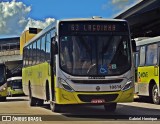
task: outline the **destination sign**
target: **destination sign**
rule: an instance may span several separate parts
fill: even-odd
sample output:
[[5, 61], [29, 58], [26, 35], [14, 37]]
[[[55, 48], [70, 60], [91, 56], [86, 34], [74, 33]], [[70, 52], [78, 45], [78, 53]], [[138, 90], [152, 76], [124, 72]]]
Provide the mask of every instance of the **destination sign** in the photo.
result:
[[101, 32], [128, 32], [128, 27], [127, 22], [119, 21], [121, 22], [115, 21], [72, 21], [66, 22], [68, 21], [64, 22], [66, 21], [62, 22], [61, 22], [59, 26], [60, 26], [60, 34], [63, 34], [71, 32], [94, 32], [92, 33]]
[[89, 31], [94, 32], [98, 31], [96, 32], [101, 31], [99, 32], [103, 31], [101, 32], [106, 31], [116, 31], [116, 25], [112, 24], [112, 25], [103, 24], [105, 25], [97, 24], [72, 24], [68, 25], [69, 30], [72, 31]]

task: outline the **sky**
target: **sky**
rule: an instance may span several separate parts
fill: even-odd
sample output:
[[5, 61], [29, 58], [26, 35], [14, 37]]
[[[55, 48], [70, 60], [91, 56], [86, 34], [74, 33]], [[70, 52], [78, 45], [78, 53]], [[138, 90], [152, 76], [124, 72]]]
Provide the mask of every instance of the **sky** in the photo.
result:
[[20, 36], [23, 31], [28, 29], [30, 27], [40, 28], [44, 28], [56, 20], [60, 19], [71, 18], [89, 18], [93, 16], [100, 16], [104, 18], [113, 18], [117, 15], [126, 10], [130, 7], [134, 5], [138, 2], [143, 1], [141, 0], [0, 0], [0, 38], [18, 36]]

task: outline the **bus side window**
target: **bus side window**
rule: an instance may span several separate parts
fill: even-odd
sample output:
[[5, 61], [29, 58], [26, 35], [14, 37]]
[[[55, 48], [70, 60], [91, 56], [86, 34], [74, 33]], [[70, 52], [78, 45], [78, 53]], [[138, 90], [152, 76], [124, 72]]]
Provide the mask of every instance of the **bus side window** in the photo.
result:
[[33, 45], [33, 51], [32, 49], [33, 53], [33, 65], [35, 65], [37, 60], [37, 49], [36, 51], [37, 47], [37, 42], [34, 42]]
[[42, 40], [38, 39], [37, 44], [37, 64], [41, 63], [40, 62], [40, 54], [41, 56], [40, 51], [41, 45], [41, 41]]
[[29, 47], [30, 46], [26, 47], [26, 60], [25, 65], [28, 66], [29, 64]]
[[147, 46], [146, 59], [146, 65], [156, 65], [157, 63], [157, 54], [158, 50], [157, 52], [158, 46], [157, 44], [152, 44]]
[[46, 36], [46, 52], [45, 50], [46, 55], [46, 59], [47, 61], [50, 60], [50, 56], [51, 50], [50, 52], [51, 48], [51, 37], [49, 32]]
[[146, 51], [146, 47], [145, 46], [141, 46], [140, 51], [140, 64], [139, 62], [140, 66], [144, 66], [145, 64]]
[[29, 49], [29, 64], [31, 67], [32, 63], [32, 44], [30, 44]]
[[44, 35], [41, 39], [41, 62], [44, 62], [46, 57], [45, 52], [45, 37]]

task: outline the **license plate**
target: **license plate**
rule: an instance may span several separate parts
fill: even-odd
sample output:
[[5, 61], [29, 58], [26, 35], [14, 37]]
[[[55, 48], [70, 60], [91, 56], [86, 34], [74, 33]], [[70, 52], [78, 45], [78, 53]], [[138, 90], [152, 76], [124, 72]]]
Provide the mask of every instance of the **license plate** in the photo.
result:
[[103, 99], [94, 99], [90, 101], [92, 102], [90, 103], [96, 103], [94, 104], [101, 103], [105, 103], [105, 100]]

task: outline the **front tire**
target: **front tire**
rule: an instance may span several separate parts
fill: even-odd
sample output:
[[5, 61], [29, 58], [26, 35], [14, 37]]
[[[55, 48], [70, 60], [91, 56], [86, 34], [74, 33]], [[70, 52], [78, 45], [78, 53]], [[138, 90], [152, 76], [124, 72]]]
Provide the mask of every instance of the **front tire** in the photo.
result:
[[152, 89], [152, 100], [154, 104], [160, 104], [160, 97], [158, 95], [158, 88], [156, 84], [155, 84]]
[[107, 103], [109, 104], [105, 104], [104, 107], [105, 111], [110, 112], [114, 112], [116, 109], [117, 103]]
[[6, 101], [6, 97], [0, 97], [0, 101], [4, 101], [2, 102]]
[[50, 108], [52, 112], [60, 112], [61, 110], [61, 106], [60, 105], [55, 103], [52, 101], [50, 101]]

